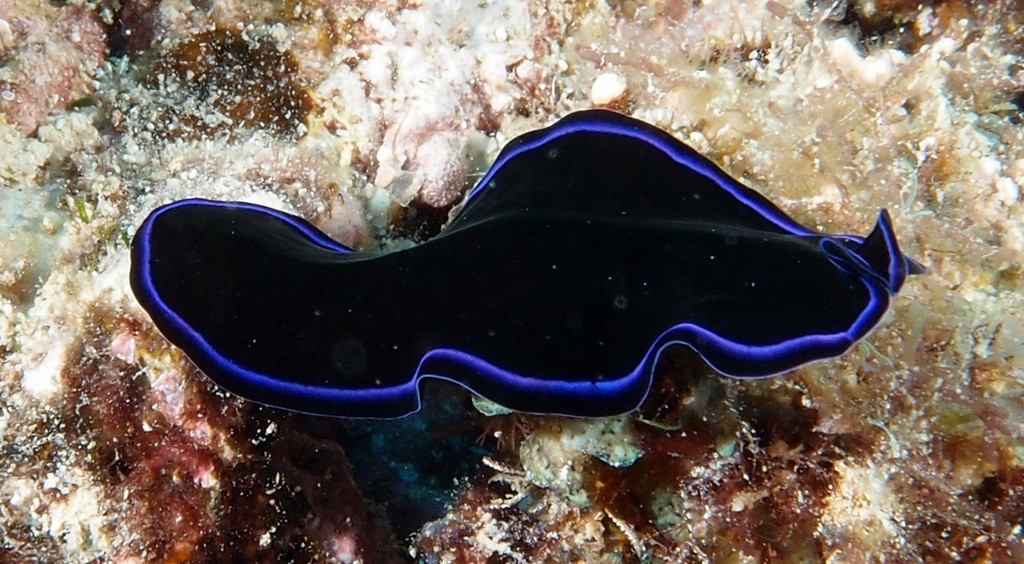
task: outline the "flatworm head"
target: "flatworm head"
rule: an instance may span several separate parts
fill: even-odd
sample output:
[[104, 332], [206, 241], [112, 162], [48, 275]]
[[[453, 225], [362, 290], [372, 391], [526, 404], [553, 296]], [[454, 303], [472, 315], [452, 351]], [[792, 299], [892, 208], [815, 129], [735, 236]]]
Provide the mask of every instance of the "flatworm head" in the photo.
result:
[[416, 247], [389, 253], [357, 253], [337, 243], [300, 218], [252, 204], [187, 199], [158, 208], [142, 224], [132, 244], [131, 287], [160, 330], [218, 384], [253, 401], [302, 412], [349, 417], [398, 417], [420, 409], [418, 385], [422, 378], [448, 379], [513, 410], [581, 416], [606, 416], [634, 410], [648, 393], [656, 360], [669, 345], [689, 345], [720, 373], [741, 378], [772, 376], [816, 360], [841, 355], [876, 326], [908, 276], [922, 268], [900, 252], [890, 218], [883, 209], [869, 237], [820, 235], [799, 225], [761, 195], [744, 186], [667, 133], [617, 113], [591, 109], [510, 141], [443, 234]]

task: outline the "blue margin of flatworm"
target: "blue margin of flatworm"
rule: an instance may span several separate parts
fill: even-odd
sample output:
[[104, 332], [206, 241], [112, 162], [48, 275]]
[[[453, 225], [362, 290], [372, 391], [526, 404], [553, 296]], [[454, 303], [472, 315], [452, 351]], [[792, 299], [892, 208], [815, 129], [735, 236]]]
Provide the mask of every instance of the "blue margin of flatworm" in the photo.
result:
[[[156, 308], [171, 332], [177, 334], [225, 374], [240, 381], [292, 399], [290, 405], [300, 405], [305, 400], [320, 406], [339, 405], [380, 406], [382, 413], [387, 413], [389, 404], [404, 403], [414, 395], [417, 412], [422, 406], [418, 385], [421, 378], [430, 378], [451, 381], [476, 393], [471, 382], [461, 382], [442, 375], [422, 373], [423, 364], [429, 361], [449, 362], [467, 367], [519, 393], [558, 397], [557, 404], [597, 401], [601, 404], [615, 403], [615, 398], [632, 395], [642, 385], [644, 398], [648, 394], [657, 361], [664, 350], [671, 345], [689, 345], [714, 368], [729, 377], [749, 379], [771, 377], [815, 361], [839, 356], [868, 334], [880, 321], [889, 305], [889, 288], [861, 279], [870, 294], [869, 304], [850, 328], [842, 333], [805, 336], [769, 346], [751, 346], [730, 341], [692, 323], [676, 325], [663, 332], [654, 342], [636, 368], [621, 377], [599, 381], [554, 381], [512, 373], [465, 352], [454, 349], [434, 349], [425, 354], [413, 376], [404, 384], [383, 388], [354, 390], [308, 386], [283, 381], [240, 367], [221, 355], [158, 297], [149, 274], [149, 234], [153, 220], [164, 211], [184, 206], [205, 205], [248, 209], [270, 214], [296, 228], [318, 246], [347, 254], [352, 250], [332, 240], [303, 220], [283, 212], [253, 204], [191, 199], [169, 204], [153, 212], [136, 235], [142, 242], [139, 252], [144, 270], [141, 276], [146, 297]], [[481, 191], [502, 166], [520, 153], [534, 149], [554, 139], [574, 132], [589, 131], [623, 135], [651, 143], [682, 165], [698, 171], [782, 229], [799, 236], [819, 235], [771, 209], [763, 207], [747, 194], [753, 191], [738, 183], [701, 155], [682, 153], [662, 135], [650, 135], [631, 127], [585, 120], [579, 120], [538, 131], [542, 135], [506, 149], [468, 197], [467, 202]], [[722, 358], [740, 359], [745, 365], [762, 367], [768, 370], [729, 374], [716, 366]], [[902, 258], [890, 226], [884, 226], [886, 240], [898, 261]], [[898, 279], [899, 265], [890, 264], [889, 283]], [[841, 236], [860, 243], [864, 237]], [[696, 351], [691, 343], [700, 343], [704, 351]], [[325, 410], [310, 410], [322, 414]]]

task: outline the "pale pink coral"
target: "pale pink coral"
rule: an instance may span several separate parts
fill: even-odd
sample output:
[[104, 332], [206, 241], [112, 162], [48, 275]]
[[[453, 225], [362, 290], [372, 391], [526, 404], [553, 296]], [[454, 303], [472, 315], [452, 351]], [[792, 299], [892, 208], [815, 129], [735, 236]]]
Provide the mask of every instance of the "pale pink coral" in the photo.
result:
[[0, 69], [0, 111], [25, 134], [30, 134], [51, 111], [67, 109], [79, 98], [92, 91], [92, 76], [107, 54], [105, 30], [93, 10], [80, 5], [69, 5], [62, 7], [54, 13], [48, 10], [37, 12], [18, 10], [8, 2], [1, 2], [0, 7], [0, 22], [14, 21], [16, 26], [8, 26], [16, 40], [2, 43], [6, 48], [7, 61]]

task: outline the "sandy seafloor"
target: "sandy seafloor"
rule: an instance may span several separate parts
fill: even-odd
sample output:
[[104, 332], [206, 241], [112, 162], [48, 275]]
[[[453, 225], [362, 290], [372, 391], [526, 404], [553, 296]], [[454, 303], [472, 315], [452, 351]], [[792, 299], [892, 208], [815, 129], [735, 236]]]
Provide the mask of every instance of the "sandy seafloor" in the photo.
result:
[[[1024, 560], [1024, 204], [1022, 17], [1020, 2], [860, 2], [628, 0], [616, 1], [458, 0], [244, 2], [239, 0], [0, 1], [0, 562], [404, 561], [445, 562], [919, 562]], [[393, 248], [432, 235], [507, 139], [594, 105], [619, 109], [669, 130], [815, 230], [865, 234], [882, 206], [891, 210], [903, 249], [926, 264], [930, 273], [910, 279], [878, 330], [844, 357], [811, 365], [783, 377], [750, 383], [722, 379], [682, 353], [666, 360], [643, 413], [602, 420], [474, 413], [465, 395], [442, 386], [432, 413], [396, 422], [351, 422], [297, 415], [255, 405], [220, 391], [161, 337], [128, 289], [128, 241], [142, 218], [159, 204], [187, 197], [250, 200], [298, 213], [340, 241], [361, 249]]]

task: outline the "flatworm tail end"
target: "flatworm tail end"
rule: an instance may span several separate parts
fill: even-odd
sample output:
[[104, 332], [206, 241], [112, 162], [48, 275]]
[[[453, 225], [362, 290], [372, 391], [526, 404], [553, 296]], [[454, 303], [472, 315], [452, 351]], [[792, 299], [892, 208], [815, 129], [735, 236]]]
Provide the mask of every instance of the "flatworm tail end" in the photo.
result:
[[[188, 199], [161, 206], [150, 213], [139, 227], [131, 243], [131, 264], [129, 280], [133, 293], [161, 333], [172, 343], [183, 350], [198, 368], [217, 383], [232, 392], [265, 404], [309, 413], [372, 417], [393, 408], [409, 412], [418, 408], [414, 389], [327, 394], [321, 393], [309, 386], [291, 385], [271, 377], [244, 369], [210, 343], [206, 337], [169, 297], [168, 268], [183, 263], [175, 259], [179, 254], [190, 255], [188, 237], [175, 237], [168, 234], [194, 234], [203, 232], [203, 228], [190, 223], [190, 219], [205, 210], [218, 212], [218, 222], [230, 230], [233, 221], [246, 221], [254, 217], [268, 218], [282, 223], [299, 234], [312, 247], [343, 255], [352, 254], [350, 248], [331, 239], [308, 222], [298, 217], [262, 206], [240, 202], [221, 202], [202, 199]], [[222, 276], [210, 278], [211, 287], [199, 288], [186, 285], [189, 291], [213, 291], [212, 285], [222, 280]], [[191, 274], [203, 268], [197, 265]]]

